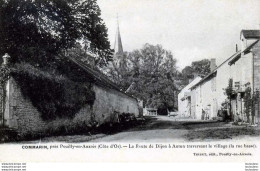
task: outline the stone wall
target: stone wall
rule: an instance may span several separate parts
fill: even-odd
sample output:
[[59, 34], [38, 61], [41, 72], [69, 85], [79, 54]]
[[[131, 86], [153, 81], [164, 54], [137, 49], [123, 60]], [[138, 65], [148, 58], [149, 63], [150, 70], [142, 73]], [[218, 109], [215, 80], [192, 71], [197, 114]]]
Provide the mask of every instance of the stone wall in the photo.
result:
[[47, 131], [49, 132], [54, 131], [60, 127], [65, 127], [66, 129], [70, 129], [77, 128], [77, 126], [88, 126], [94, 120], [101, 124], [105, 122], [114, 121], [113, 111], [135, 113], [136, 117], [138, 114], [138, 107], [137, 102], [135, 99], [115, 90], [103, 88], [99, 86], [94, 85], [93, 87], [96, 94], [96, 99], [93, 107], [87, 105], [80, 110], [73, 118], [58, 118], [54, 120], [48, 121], [44, 121], [41, 117], [41, 113], [34, 107], [29, 99], [24, 98], [18, 85], [16, 81], [11, 77], [7, 85], [7, 99], [6, 108], [4, 116], [6, 123], [8, 127], [16, 129], [20, 135], [31, 134], [43, 134]]
[[95, 114], [95, 118], [99, 123], [106, 122], [115, 121], [117, 120], [117, 116], [112, 115], [116, 111], [120, 113], [134, 113], [137, 118], [139, 114], [138, 103], [136, 99], [116, 90], [110, 89], [103, 87], [95, 85], [93, 87], [95, 92], [96, 98], [96, 99], [93, 106], [93, 110]]
[[15, 129], [22, 135], [30, 133], [43, 133], [48, 130], [53, 130], [57, 129], [62, 126], [71, 127], [75, 124], [87, 123], [90, 121], [91, 111], [90, 106], [87, 105], [78, 112], [73, 119], [57, 119], [50, 121], [46, 121], [42, 120], [41, 115], [35, 107], [34, 107], [29, 99], [24, 98], [17, 83], [13, 78], [10, 78], [7, 85], [7, 99], [5, 115], [6, 125], [11, 128]]

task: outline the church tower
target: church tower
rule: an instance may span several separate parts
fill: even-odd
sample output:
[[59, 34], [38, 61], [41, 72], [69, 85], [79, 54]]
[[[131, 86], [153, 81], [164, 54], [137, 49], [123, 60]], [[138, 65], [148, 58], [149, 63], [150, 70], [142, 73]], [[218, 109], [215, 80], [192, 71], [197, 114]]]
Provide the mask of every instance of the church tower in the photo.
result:
[[117, 29], [115, 38], [114, 49], [114, 61], [117, 61], [123, 57], [123, 52], [124, 54], [123, 49], [122, 42], [120, 33], [119, 26], [118, 15], [117, 17]]

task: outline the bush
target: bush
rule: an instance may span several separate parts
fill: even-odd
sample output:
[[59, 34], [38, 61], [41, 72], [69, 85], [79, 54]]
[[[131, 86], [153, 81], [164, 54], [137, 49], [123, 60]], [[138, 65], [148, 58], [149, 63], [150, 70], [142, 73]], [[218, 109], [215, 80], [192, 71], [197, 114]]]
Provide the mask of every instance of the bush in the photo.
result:
[[136, 118], [134, 114], [132, 113], [123, 113], [119, 115], [119, 122], [123, 123], [132, 121], [136, 121]]
[[0, 142], [16, 141], [18, 139], [18, 135], [16, 131], [9, 128], [0, 128]]
[[66, 119], [62, 120], [64, 121], [56, 122], [52, 122], [47, 125], [47, 128], [44, 134], [46, 136], [63, 135], [69, 135], [80, 134], [84, 134], [88, 133], [91, 129], [90, 125], [84, 121], [82, 120], [73, 121]]

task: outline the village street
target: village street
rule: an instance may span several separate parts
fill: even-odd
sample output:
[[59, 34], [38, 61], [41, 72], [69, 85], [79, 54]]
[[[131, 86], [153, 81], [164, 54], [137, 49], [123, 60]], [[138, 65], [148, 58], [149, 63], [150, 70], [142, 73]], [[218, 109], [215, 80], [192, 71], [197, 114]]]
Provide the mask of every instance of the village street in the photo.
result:
[[252, 137], [255, 136], [260, 135], [259, 129], [257, 132], [255, 128], [247, 128], [243, 126], [235, 126], [229, 123], [213, 121], [198, 121], [190, 119], [177, 119], [173, 117], [161, 116], [153, 117], [146, 118], [146, 122], [143, 124], [134, 128], [112, 135], [110, 135], [92, 140], [92, 142], [177, 142], [198, 141], [202, 141], [221, 140], [225, 139], [225, 141], [230, 140], [239, 140], [243, 138], [249, 138], [248, 136], [249, 134], [251, 139], [259, 139], [259, 137]]
[[40, 140], [28, 141], [24, 141], [20, 143], [38, 143], [61, 142], [73, 143], [92, 142], [119, 142], [123, 143], [140, 142], [145, 142], [149, 143], [158, 142], [170, 142], [209, 141], [214, 141], [223, 140], [227, 141], [240, 140], [244, 138], [255, 140], [258, 139], [260, 134], [259, 127], [256, 128], [254, 127], [236, 126], [229, 123], [213, 121], [199, 121], [188, 119], [178, 119], [173, 117], [163, 116], [155, 116], [151, 117], [147, 117], [143, 123], [137, 123], [137, 125], [121, 130], [112, 131], [107, 133], [99, 133], [91, 135], [76, 135], [45, 137]]

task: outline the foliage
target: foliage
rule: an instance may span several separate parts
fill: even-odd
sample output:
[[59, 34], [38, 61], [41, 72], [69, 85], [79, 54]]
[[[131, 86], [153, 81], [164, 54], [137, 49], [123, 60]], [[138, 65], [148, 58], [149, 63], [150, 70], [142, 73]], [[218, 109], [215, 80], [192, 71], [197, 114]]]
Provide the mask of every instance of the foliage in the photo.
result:
[[228, 87], [225, 89], [225, 94], [227, 95], [228, 99], [231, 99], [231, 97], [233, 93], [233, 79], [229, 79]]
[[1, 102], [0, 106], [0, 110], [2, 107], [2, 110], [0, 112], [0, 118], [4, 117], [3, 116], [4, 111], [5, 113], [5, 105], [3, 105], [3, 101], [4, 103], [6, 99], [6, 85], [7, 81], [9, 78], [10, 74], [10, 70], [7, 65], [2, 65], [0, 68], [0, 104]]
[[0, 87], [3, 88], [4, 88], [5, 85], [7, 80], [8, 80], [8, 79], [10, 75], [10, 69], [7, 67], [9, 66], [3, 65], [1, 66], [0, 67]]
[[149, 107], [165, 108], [171, 110], [176, 107], [176, 99], [178, 90], [176, 82], [176, 76], [178, 72], [176, 65], [176, 59], [174, 59], [171, 52], [163, 49], [161, 45], [155, 45], [145, 44], [143, 48], [124, 55], [120, 60], [118, 65], [114, 65], [113, 69], [109, 73], [112, 79], [117, 83], [118, 83], [123, 90], [143, 100], [146, 106]]
[[249, 87], [247, 87], [245, 91], [245, 95], [244, 97], [245, 105], [244, 103], [245, 109], [245, 113], [247, 117], [247, 122], [249, 122], [249, 117], [252, 110], [252, 101], [253, 103], [252, 99], [253, 101], [251, 94], [251, 88]]
[[90, 50], [94, 53], [98, 54], [105, 62], [111, 58], [111, 54], [110, 44], [107, 38], [107, 29], [101, 18], [100, 19], [101, 12], [97, 4], [96, 0], [17, 0], [0, 0], [0, 35], [1, 39], [0, 44], [0, 53], [9, 53], [12, 58], [12, 63], [19, 62], [28, 62], [35, 66], [40, 66], [44, 67], [48, 64], [54, 65], [57, 55], [68, 49], [74, 47], [77, 42], [81, 40], [88, 40], [90, 43]]
[[182, 70], [181, 75], [182, 73], [183, 85], [187, 85], [189, 83], [189, 79], [194, 79], [194, 76], [197, 75], [203, 77], [209, 74], [210, 72], [210, 61], [208, 59], [205, 59], [201, 60], [192, 62], [191, 66], [187, 66]]
[[196, 61], [192, 62], [192, 65], [191, 66], [195, 72], [196, 72], [200, 75], [204, 75], [205, 76], [210, 73], [210, 61], [207, 59], [202, 59], [204, 60]]
[[132, 113], [121, 113], [123, 114], [119, 114], [118, 118], [119, 116], [119, 122], [122, 123], [133, 121], [136, 121], [136, 118], [134, 114]]
[[12, 72], [13, 77], [14, 76], [15, 80], [19, 82], [19, 87], [20, 87], [24, 97], [30, 99], [32, 103], [38, 110], [41, 113], [44, 120], [51, 120], [57, 118], [72, 118], [81, 108], [87, 104], [93, 105], [95, 98], [95, 94], [91, 87], [86, 85], [71, 81], [71, 80], [50, 70], [46, 71], [40, 70], [28, 64], [17, 64]]
[[[259, 109], [259, 100], [260, 96], [259, 95], [259, 91], [255, 91], [252, 95], [251, 90], [251, 89], [252, 88], [248, 87], [245, 92], [244, 100], [245, 102], [245, 112], [248, 119], [249, 120], [250, 113], [253, 117], [256, 115], [255, 111], [256, 113], [256, 107], [258, 111]], [[253, 119], [255, 118], [253, 118], [251, 118]]]
[[74, 58], [81, 61], [86, 65], [97, 68], [102, 69], [103, 64], [104, 66], [104, 61], [98, 57], [98, 56], [94, 54], [89, 51], [89, 48], [86, 48], [86, 46], [83, 46], [79, 43], [77, 43], [76, 46], [68, 50], [67, 49], [66, 56], [67, 56], [71, 58]]
[[23, 95], [31, 100], [33, 104], [42, 114], [43, 119], [54, 119], [57, 117], [73, 117], [78, 110], [87, 103], [91, 105], [95, 99], [95, 95], [90, 86], [85, 83], [89, 81], [85, 72], [69, 60], [67, 55], [76, 55], [67, 53], [72, 49], [77, 48], [80, 42], [88, 42], [88, 51], [96, 55], [100, 62], [99, 65], [104, 65], [111, 59], [112, 51], [107, 36], [107, 30], [105, 25], [101, 18], [101, 12], [97, 4], [96, 0], [6, 0], [0, 0], [0, 53], [8, 53], [11, 57], [10, 62], [14, 65], [12, 73], [21, 88]]

